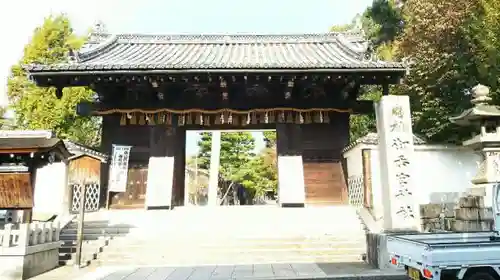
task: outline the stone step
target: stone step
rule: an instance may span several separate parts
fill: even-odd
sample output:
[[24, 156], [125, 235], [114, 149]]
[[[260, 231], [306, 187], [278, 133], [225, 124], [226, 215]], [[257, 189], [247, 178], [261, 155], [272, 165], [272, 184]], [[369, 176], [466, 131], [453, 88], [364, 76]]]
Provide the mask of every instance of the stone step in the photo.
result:
[[136, 244], [113, 244], [112, 249], [119, 248], [122, 250], [127, 250], [134, 251], [152, 249], [160, 250], [164, 248], [167, 249], [173, 249], [173, 248], [189, 250], [209, 250], [213, 249], [236, 250], [257, 250], [266, 249], [271, 250], [314, 249], [312, 248], [321, 249], [366, 249], [366, 244], [361, 242], [357, 243], [323, 243], [318, 242], [314, 243], [257, 243], [235, 244], [210, 243], [200, 244], [165, 244], [157, 243], [152, 245]]
[[[108, 221], [84, 221], [84, 228], [86, 229], [105, 228], [116, 228], [125, 229], [133, 227], [132, 225], [126, 224], [115, 224], [111, 223]], [[75, 231], [78, 227], [78, 223], [76, 222], [72, 222], [67, 225], [66, 225], [64, 229], [75, 229]]]
[[[337, 249], [329, 248], [296, 248], [268, 249], [263, 248], [259, 249], [249, 249], [244, 251], [238, 248], [228, 249], [199, 249], [199, 248], [188, 250], [186, 247], [186, 252], [190, 252], [196, 255], [201, 255], [214, 256], [218, 255], [222, 256], [239, 255], [277, 255], [305, 255], [309, 256], [328, 255], [336, 256], [343, 255], [361, 255], [367, 251], [363, 248], [341, 248]], [[141, 256], [147, 254], [152, 257], [166, 255], [166, 253], [156, 252], [153, 250], [132, 251], [111, 249], [104, 252], [106, 256], [110, 257], [129, 256]], [[162, 250], [165, 252], [183, 252], [182, 248], [171, 248], [171, 250]]]
[[139, 239], [129, 236], [122, 236], [118, 237], [115, 237], [115, 244], [147, 246], [149, 244], [157, 245], [160, 244], [230, 244], [234, 245], [247, 244], [295, 244], [314, 243], [333, 244], [366, 243], [366, 240], [365, 236], [360, 236], [338, 237], [333, 236], [319, 237], [280, 237], [247, 237], [249, 238], [241, 237], [214, 238], [199, 236], [184, 236], [184, 238], [176, 238], [169, 236], [168, 240], [164, 238], [153, 237], [146, 239]]
[[164, 238], [153, 238], [145, 240], [139, 240], [126, 236], [114, 237], [114, 244], [120, 244], [123, 246], [152, 246], [165, 245], [169, 246], [174, 245], [200, 245], [204, 244], [226, 245], [234, 246], [250, 244], [258, 245], [260, 244], [265, 245], [288, 244], [366, 244], [366, 238], [357, 238], [353, 237], [349, 238], [331, 238], [327, 237], [321, 238], [234, 238], [220, 239], [212, 238], [214, 239], [200, 237], [196, 238], [186, 238], [182, 239], [178, 238], [165, 240]]
[[[124, 228], [126, 227], [120, 228], [99, 228], [95, 227], [87, 228], [85, 227], [83, 231], [84, 234], [97, 234], [106, 235], [123, 234], [127, 234], [130, 232], [130, 228]], [[72, 234], [76, 235], [78, 231], [77, 228], [64, 228], [61, 232], [61, 234]]]
[[221, 238], [232, 238], [236, 237], [240, 238], [265, 237], [272, 237], [276, 238], [285, 237], [290, 237], [305, 236], [309, 237], [326, 236], [344, 237], [357, 236], [365, 236], [365, 230], [332, 230], [322, 229], [300, 228], [284, 228], [264, 229], [260, 228], [244, 229], [228, 229], [222, 230], [218, 228], [194, 228], [190, 229], [179, 227], [175, 229], [143, 228], [139, 228], [131, 229], [129, 234], [137, 238], [141, 238], [142, 235], [145, 238], [149, 238], [152, 236], [163, 236], [168, 235], [169, 237], [198, 236], [211, 236]]
[[[105, 234], [84, 234], [83, 237], [84, 240], [98, 240], [107, 237], [107, 235]], [[61, 233], [60, 236], [60, 240], [63, 241], [76, 241], [77, 239], [77, 234], [73, 234]], [[112, 236], [124, 236], [127, 234], [115, 234]]]
[[[82, 245], [82, 264], [87, 265], [97, 258], [99, 254], [103, 252], [104, 248], [108, 245], [111, 238], [98, 238], [100, 239], [90, 241], [88, 240], [84, 241]], [[65, 240], [59, 250], [59, 265], [71, 265], [75, 264], [76, 256], [76, 241], [69, 241]]]
[[116, 258], [104, 255], [94, 262], [99, 265], [146, 265], [150, 266], [175, 265], [215, 265], [234, 264], [238, 265], [245, 264], [261, 264], [284, 263], [352, 263], [363, 263], [363, 256], [357, 254], [349, 255], [321, 255], [317, 256], [303, 255], [279, 255], [273, 254], [271, 255], [235, 255], [229, 256], [225, 255], [221, 256], [214, 255], [208, 256], [186, 256], [158, 257], [154, 258], [150, 257], [138, 258], [135, 256], [127, 256], [121, 255]]
[[[83, 244], [82, 246], [82, 250], [96, 252], [100, 253], [102, 250], [106, 245], [107, 244], [98, 243], [100, 244], [95, 244], [91, 243], [93, 244]], [[59, 253], [61, 254], [72, 253], [76, 253], [77, 248], [76, 244], [72, 244], [70, 245], [65, 245], [59, 248]]]
[[271, 256], [275, 257], [284, 256], [332, 256], [355, 255], [359, 256], [367, 251], [362, 248], [307, 248], [263, 249], [238, 250], [236, 249], [219, 249], [215, 248], [211, 249], [189, 248], [172, 248], [163, 250], [159, 250], [154, 248], [145, 248], [142, 250], [135, 251], [125, 248], [121, 249], [113, 248], [106, 248], [108, 249], [102, 254], [107, 257], [114, 257], [133, 256], [143, 258], [167, 257], [173, 255], [176, 257], [187, 255], [194, 258], [201, 256], [213, 257], [218, 256], [228, 257], [255, 256]]

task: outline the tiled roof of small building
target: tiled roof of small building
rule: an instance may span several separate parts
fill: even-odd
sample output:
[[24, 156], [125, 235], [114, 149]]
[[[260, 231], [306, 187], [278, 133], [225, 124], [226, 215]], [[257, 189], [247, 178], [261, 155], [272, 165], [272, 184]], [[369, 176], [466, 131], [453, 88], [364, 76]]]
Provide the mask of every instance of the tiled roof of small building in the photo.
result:
[[64, 140], [64, 143], [68, 150], [73, 156], [88, 155], [96, 158], [104, 162], [108, 159], [107, 155], [89, 147], [67, 140]]
[[187, 72], [191, 70], [268, 69], [323, 69], [327, 70], [342, 69], [363, 69], [367, 70], [382, 68], [387, 70], [404, 71], [405, 67], [402, 63], [374, 61], [367, 58], [367, 42], [360, 36], [354, 33], [331, 33], [322, 34], [274, 35], [148, 35], [126, 34], [117, 35], [105, 34], [93, 34], [87, 44], [77, 53], [73, 54], [73, 61], [68, 63], [48, 65], [28, 65], [24, 67], [31, 72], [70, 71], [106, 71], [129, 70], [183, 70]]
[[[378, 145], [379, 141], [378, 143], [379, 138], [377, 133], [369, 133], [364, 136], [359, 138], [352, 142], [345, 148], [344, 147], [343, 153], [344, 153], [352, 149], [359, 144], [372, 145]], [[415, 135], [413, 135], [413, 141], [414, 145], [423, 145], [428, 143], [423, 139]]]
[[0, 149], [4, 150], [27, 149], [47, 149], [52, 148], [60, 144], [61, 140], [57, 138], [40, 138], [28, 137], [29, 138], [16, 137], [3, 138], [3, 136], [0, 140]]

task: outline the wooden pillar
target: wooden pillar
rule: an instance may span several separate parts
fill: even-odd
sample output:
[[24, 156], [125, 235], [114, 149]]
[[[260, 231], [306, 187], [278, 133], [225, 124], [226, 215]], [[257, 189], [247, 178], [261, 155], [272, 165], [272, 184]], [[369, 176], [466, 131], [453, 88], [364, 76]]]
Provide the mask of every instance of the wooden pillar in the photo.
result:
[[305, 191], [303, 167], [302, 154], [302, 136], [300, 125], [294, 124], [277, 124], [276, 130], [277, 134], [278, 170], [278, 196], [280, 207], [304, 207], [305, 199]]
[[115, 135], [119, 126], [120, 119], [120, 115], [106, 115], [102, 117], [101, 142], [101, 151], [106, 154], [110, 156], [109, 160], [105, 163], [101, 163], [100, 176], [100, 207], [104, 207], [108, 208], [110, 203], [110, 197], [108, 194], [108, 189], [109, 171], [111, 160], [112, 153], [113, 135]]
[[148, 175], [147, 182], [146, 199], [145, 203], [146, 209], [171, 209], [172, 205], [174, 178], [174, 170], [176, 154], [176, 128], [168, 127], [161, 125], [156, 125], [150, 127], [150, 154], [148, 166]]
[[175, 130], [175, 136], [174, 134], [175, 141], [174, 145], [172, 145], [174, 157], [174, 168], [173, 187], [172, 206], [184, 206], [185, 178], [185, 160], [186, 138], [186, 129], [182, 127], [176, 127]]

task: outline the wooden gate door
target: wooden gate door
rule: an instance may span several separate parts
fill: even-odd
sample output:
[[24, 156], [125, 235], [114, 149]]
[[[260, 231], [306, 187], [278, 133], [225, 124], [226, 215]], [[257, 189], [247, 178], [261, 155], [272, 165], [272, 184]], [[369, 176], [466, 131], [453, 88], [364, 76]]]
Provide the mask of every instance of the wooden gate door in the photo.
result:
[[125, 193], [117, 193], [113, 194], [111, 201], [110, 208], [118, 209], [123, 208], [143, 208], [145, 203], [145, 199], [147, 184], [147, 167], [131, 167], [128, 171], [127, 185]]

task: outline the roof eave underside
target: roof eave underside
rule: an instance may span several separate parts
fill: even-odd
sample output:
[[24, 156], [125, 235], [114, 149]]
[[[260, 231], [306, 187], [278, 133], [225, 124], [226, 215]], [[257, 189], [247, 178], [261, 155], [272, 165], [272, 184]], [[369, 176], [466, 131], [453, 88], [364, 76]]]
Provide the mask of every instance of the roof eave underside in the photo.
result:
[[358, 72], [369, 73], [384, 73], [405, 74], [407, 70], [405, 67], [388, 67], [366, 68], [355, 67], [335, 68], [195, 68], [173, 69], [141, 68], [115, 68], [112, 66], [105, 67], [110, 69], [69, 69], [67, 70], [45, 69], [45, 65], [36, 65], [36, 67], [41, 66], [42, 70], [38, 70], [34, 67], [23, 67], [33, 76], [60, 75], [87, 75], [106, 74], [110, 75], [117, 74], [179, 74], [186, 73], [184, 74], [220, 73], [273, 73], [277, 74], [296, 73], [354, 73]]

